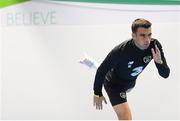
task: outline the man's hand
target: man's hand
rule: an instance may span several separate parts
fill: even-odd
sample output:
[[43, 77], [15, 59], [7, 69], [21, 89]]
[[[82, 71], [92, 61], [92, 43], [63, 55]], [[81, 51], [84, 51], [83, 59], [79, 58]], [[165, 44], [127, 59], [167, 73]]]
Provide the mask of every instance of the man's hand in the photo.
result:
[[153, 56], [154, 61], [157, 63], [161, 64], [162, 63], [160, 50], [159, 49], [156, 44], [155, 47], [155, 51], [152, 47], [151, 51]]
[[95, 96], [93, 97], [94, 105], [95, 107], [96, 105], [96, 109], [101, 110], [103, 109], [103, 105], [102, 102], [104, 101], [106, 105], [107, 103], [105, 97], [103, 96], [99, 97]]

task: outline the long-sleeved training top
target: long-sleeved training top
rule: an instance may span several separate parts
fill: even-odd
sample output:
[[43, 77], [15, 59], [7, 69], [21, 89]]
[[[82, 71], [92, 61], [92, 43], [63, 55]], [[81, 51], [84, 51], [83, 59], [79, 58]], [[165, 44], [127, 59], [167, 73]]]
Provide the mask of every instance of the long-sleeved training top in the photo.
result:
[[94, 83], [94, 94], [97, 95], [102, 96], [102, 87], [104, 83], [105, 80], [108, 80], [108, 83], [111, 83], [117, 86], [114, 86], [115, 90], [127, 90], [134, 87], [138, 76], [144, 69], [149, 63], [153, 58], [152, 55], [151, 48], [155, 48], [155, 44], [157, 45], [160, 51], [161, 55], [162, 64], [159, 64], [154, 61], [155, 64], [158, 70], [159, 75], [165, 78], [169, 77], [170, 70], [166, 62], [162, 47], [160, 43], [157, 39], [152, 38], [150, 44], [148, 48], [144, 50], [142, 50], [137, 47], [132, 39], [127, 40], [122, 43], [118, 45], [113, 49], [111, 51], [104, 60], [101, 64], [97, 70]]

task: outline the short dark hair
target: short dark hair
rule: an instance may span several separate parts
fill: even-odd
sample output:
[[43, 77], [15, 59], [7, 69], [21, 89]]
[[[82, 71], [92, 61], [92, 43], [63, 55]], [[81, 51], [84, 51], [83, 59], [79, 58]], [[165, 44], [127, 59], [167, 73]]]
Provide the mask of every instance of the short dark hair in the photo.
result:
[[135, 20], [134, 21], [132, 24], [131, 28], [133, 33], [135, 33], [139, 27], [147, 28], [147, 29], [151, 27], [152, 23], [151, 25], [151, 21], [150, 23], [149, 21], [142, 18], [139, 18]]

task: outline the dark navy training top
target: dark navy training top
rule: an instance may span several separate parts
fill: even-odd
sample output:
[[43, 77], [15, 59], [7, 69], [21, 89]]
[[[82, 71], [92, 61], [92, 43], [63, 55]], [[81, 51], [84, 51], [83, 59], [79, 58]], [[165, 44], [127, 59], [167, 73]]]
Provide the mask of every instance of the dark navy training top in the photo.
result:
[[135, 86], [135, 83], [138, 76], [144, 69], [149, 63], [153, 58], [152, 55], [151, 48], [155, 48], [155, 45], [157, 45], [161, 53], [162, 64], [159, 64], [155, 62], [155, 64], [158, 70], [158, 72], [162, 77], [166, 78], [169, 76], [170, 70], [166, 62], [162, 48], [161, 44], [160, 43], [157, 39], [152, 38], [150, 44], [148, 48], [144, 50], [139, 49], [135, 44], [132, 38], [118, 45], [113, 49], [111, 51], [104, 60], [101, 64], [97, 70], [94, 83], [94, 94], [102, 96], [102, 87], [105, 81], [106, 81], [111, 84], [117, 86], [114, 86], [114, 90], [118, 91], [120, 90], [124, 90], [125, 91]]

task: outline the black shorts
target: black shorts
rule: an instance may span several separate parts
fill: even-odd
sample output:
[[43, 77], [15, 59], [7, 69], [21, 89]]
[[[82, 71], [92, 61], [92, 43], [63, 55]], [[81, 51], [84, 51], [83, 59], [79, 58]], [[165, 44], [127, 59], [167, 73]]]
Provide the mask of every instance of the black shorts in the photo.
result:
[[110, 86], [106, 83], [105, 82], [104, 87], [106, 91], [110, 101], [112, 105], [113, 106], [127, 102], [127, 99], [126, 90], [117, 90], [119, 91], [115, 90], [112, 90], [112, 87]]
[[115, 92], [117, 93], [108, 92], [106, 91], [112, 105], [113, 106], [127, 102], [127, 96], [125, 91], [119, 92], [120, 93]]

